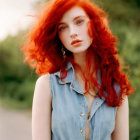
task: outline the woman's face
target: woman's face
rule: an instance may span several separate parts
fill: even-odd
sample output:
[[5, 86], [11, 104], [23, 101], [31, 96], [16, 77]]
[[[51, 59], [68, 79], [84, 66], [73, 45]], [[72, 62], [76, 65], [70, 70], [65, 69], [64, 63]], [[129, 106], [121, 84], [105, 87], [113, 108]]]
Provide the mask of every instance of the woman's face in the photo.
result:
[[86, 14], [84, 10], [82, 8], [78, 7], [73, 7], [73, 8], [66, 12], [63, 16], [58, 26], [58, 31], [59, 37], [65, 48], [73, 53], [80, 53], [86, 51], [90, 46], [92, 42], [92, 38], [89, 35], [88, 31], [89, 27], [88, 24], [90, 19], [89, 18]]

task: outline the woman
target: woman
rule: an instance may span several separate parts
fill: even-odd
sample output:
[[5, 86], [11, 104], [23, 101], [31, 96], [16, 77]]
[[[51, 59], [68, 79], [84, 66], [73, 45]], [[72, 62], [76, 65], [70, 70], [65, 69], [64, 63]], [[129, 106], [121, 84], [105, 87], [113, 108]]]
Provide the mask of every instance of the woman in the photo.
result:
[[31, 66], [36, 68], [38, 74], [43, 74], [37, 80], [34, 93], [32, 113], [32, 136], [33, 140], [102, 140], [129, 140], [129, 118], [128, 100], [127, 95], [133, 92], [129, 82], [126, 76], [122, 71], [119, 64], [116, 45], [117, 39], [112, 33], [108, 26], [106, 13], [95, 4], [92, 3], [87, 0], [53, 0], [47, 3], [45, 10], [38, 16], [38, 22], [31, 30], [29, 35], [30, 39], [23, 48], [23, 50], [26, 55], [26, 60]]

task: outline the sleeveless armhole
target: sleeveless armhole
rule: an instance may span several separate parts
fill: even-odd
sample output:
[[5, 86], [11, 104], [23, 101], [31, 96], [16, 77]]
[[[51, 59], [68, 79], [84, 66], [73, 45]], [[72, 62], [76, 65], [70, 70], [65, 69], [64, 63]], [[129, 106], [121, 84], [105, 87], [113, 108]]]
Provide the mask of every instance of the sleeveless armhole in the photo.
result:
[[49, 78], [50, 86], [50, 90], [52, 98], [52, 109], [53, 107], [53, 103], [54, 91], [53, 80], [52, 75], [51, 73]]
[[119, 83], [115, 83], [114, 86], [114, 88], [117, 94], [117, 96], [119, 96], [120, 90], [120, 84]]
[[[119, 83], [115, 83], [114, 86], [114, 88], [117, 94], [117, 96], [119, 96], [120, 90], [120, 84]], [[115, 110], [115, 117], [116, 115], [117, 109], [118, 107], [116, 105]]]

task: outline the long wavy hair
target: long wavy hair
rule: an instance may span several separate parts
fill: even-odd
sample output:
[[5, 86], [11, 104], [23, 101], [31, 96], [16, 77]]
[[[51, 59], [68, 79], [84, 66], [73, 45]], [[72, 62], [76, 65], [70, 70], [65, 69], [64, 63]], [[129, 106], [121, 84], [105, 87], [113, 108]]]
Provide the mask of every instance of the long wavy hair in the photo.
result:
[[[72, 63], [74, 67], [79, 68], [84, 78], [86, 91], [84, 94], [88, 93], [92, 95], [89, 91], [91, 88], [95, 89], [95, 86], [98, 90], [97, 97], [104, 97], [108, 106], [120, 106], [125, 95], [130, 95], [135, 90], [131, 86], [129, 81], [126, 75], [122, 71], [118, 58], [118, 53], [117, 49], [116, 44], [118, 40], [116, 36], [112, 35], [112, 33], [107, 23], [108, 21], [106, 12], [102, 10], [99, 6], [94, 3], [92, 3], [87, 0], [50, 0], [45, 6], [44, 10], [40, 14], [36, 16], [37, 18], [37, 22], [31, 29], [28, 35], [29, 39], [24, 45], [22, 49], [25, 55], [25, 61], [29, 63], [32, 68], [36, 68], [36, 73], [39, 74], [53, 73], [59, 71], [60, 71], [61, 79], [64, 79], [67, 75], [66, 67], [68, 60]], [[73, 58], [73, 54], [65, 48], [66, 55], [66, 59], [64, 59], [61, 49], [62, 44], [59, 38], [58, 33], [58, 24], [62, 17], [64, 13], [71, 9], [73, 6], [78, 6], [82, 8], [90, 18], [90, 25], [89, 36], [93, 37], [93, 41], [91, 45], [88, 49], [86, 55], [86, 65], [83, 71], [80, 69], [79, 65], [75, 63]], [[97, 78], [95, 78], [94, 73], [98, 74], [97, 73], [97, 69], [100, 69], [101, 75], [101, 84], [97, 83]], [[120, 88], [119, 95], [115, 89], [115, 85], [119, 85]], [[91, 67], [94, 62], [94, 68]]]

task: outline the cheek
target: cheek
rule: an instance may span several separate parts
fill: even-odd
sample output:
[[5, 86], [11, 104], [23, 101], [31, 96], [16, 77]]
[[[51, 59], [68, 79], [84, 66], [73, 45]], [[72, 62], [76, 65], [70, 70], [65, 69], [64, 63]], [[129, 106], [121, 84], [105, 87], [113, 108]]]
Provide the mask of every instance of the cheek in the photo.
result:
[[89, 23], [88, 23], [84, 25], [81, 30], [81, 36], [82, 34], [84, 38], [88, 41], [92, 42], [92, 37], [93, 39], [92, 33], [90, 28]]
[[83, 25], [80, 31], [81, 34], [85, 36], [86, 35], [91, 37], [90, 28], [89, 23], [87, 23]]
[[80, 30], [80, 34], [85, 36], [87, 33], [87, 29], [86, 25], [83, 25]]
[[59, 33], [59, 37], [62, 43], [65, 44], [66, 44], [67, 38], [66, 34], [65, 33], [61, 33], [60, 35]]

